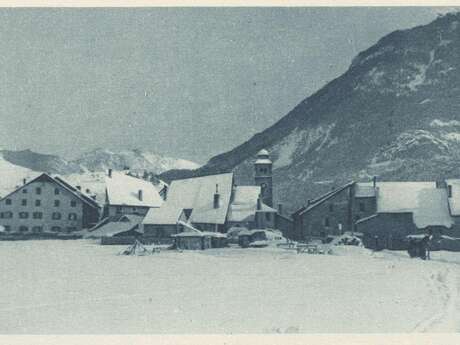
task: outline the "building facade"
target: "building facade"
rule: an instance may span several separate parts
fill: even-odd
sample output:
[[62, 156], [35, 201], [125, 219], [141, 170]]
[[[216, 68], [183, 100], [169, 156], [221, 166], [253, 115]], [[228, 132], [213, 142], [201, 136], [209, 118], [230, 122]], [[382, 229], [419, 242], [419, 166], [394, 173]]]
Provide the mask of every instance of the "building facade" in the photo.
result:
[[76, 189], [66, 183], [61, 179], [52, 177], [47, 174], [43, 174], [28, 182], [24, 181], [24, 184], [0, 200], [0, 225], [4, 225], [6, 233], [40, 234], [41, 233], [73, 233], [92, 226], [98, 221], [100, 208], [98, 204], [90, 198], [85, 196]]
[[325, 238], [331, 235], [333, 236], [342, 234], [353, 229], [353, 205], [354, 181], [339, 188], [333, 190], [313, 200], [309, 200], [306, 205], [293, 214], [294, 224], [294, 239], [302, 241], [314, 238]]

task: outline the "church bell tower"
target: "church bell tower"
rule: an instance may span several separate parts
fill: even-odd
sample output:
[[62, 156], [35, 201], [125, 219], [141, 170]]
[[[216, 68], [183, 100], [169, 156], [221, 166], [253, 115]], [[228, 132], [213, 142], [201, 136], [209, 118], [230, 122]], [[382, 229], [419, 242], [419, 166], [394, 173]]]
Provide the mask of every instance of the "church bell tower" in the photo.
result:
[[273, 208], [273, 196], [272, 169], [273, 164], [269, 157], [268, 150], [263, 149], [257, 154], [257, 158], [254, 165], [255, 169], [255, 184], [261, 187], [261, 198], [263, 203]]

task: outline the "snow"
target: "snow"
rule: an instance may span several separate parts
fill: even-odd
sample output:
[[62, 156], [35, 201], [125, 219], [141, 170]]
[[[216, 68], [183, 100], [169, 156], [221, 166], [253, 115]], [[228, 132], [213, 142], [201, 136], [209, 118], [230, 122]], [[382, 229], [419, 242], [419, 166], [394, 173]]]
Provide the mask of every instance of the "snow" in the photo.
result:
[[460, 127], [460, 121], [455, 120], [451, 120], [445, 121], [439, 119], [435, 119], [430, 122], [430, 126], [433, 127], [438, 127], [442, 128], [447, 127]]
[[436, 188], [436, 182], [377, 182], [377, 209], [378, 213], [392, 213], [413, 212], [415, 225], [419, 228], [423, 228], [429, 225], [441, 225], [449, 227], [454, 223], [449, 213], [446, 189]]
[[[111, 237], [117, 234], [131, 230], [135, 227], [142, 222], [143, 216], [133, 215], [125, 215], [122, 220], [109, 222], [102, 226], [97, 228], [97, 229], [86, 234], [87, 237], [95, 238], [106, 237]], [[142, 231], [137, 229], [136, 232], [142, 233]]]
[[228, 216], [228, 220], [232, 222], [253, 221], [255, 216], [257, 205], [257, 201], [261, 192], [261, 186], [237, 186], [235, 190], [234, 199], [230, 207], [230, 211]]
[[0, 156], [0, 198], [4, 197], [15, 190], [19, 186], [23, 184], [23, 180], [24, 178], [28, 181], [39, 176], [40, 174], [29, 169], [19, 166], [13, 164], [5, 160]]
[[[193, 209], [190, 219], [191, 222], [198, 223], [223, 224], [227, 215], [233, 184], [233, 173], [227, 173], [225, 174], [213, 175], [173, 181], [169, 188], [166, 201], [160, 209], [153, 209], [149, 211], [142, 224], [175, 224], [183, 209]], [[220, 205], [217, 209], [213, 207], [213, 200], [217, 184], [220, 197]]]
[[430, 54], [430, 56], [428, 64], [414, 64], [413, 66], [417, 71], [417, 73], [413, 75], [411, 80], [405, 85], [408, 88], [412, 91], [417, 91], [419, 86], [420, 86], [426, 83], [426, 76], [428, 68], [431, 66], [434, 60], [435, 51], [431, 49]]
[[[412, 212], [414, 217], [414, 222], [418, 228], [422, 229], [430, 225], [441, 225], [447, 227], [451, 227], [454, 222], [450, 214], [446, 189], [440, 188], [436, 188], [436, 182], [382, 182], [378, 181], [376, 194], [377, 196], [377, 213], [395, 213]], [[357, 183], [357, 196], [362, 197], [372, 196], [372, 182]]]
[[278, 157], [274, 164], [275, 168], [279, 168], [291, 165], [293, 161], [293, 156], [295, 152], [300, 145], [302, 141], [304, 132], [297, 129], [292, 132], [292, 133], [282, 140], [282, 141], [278, 146]]
[[270, 159], [264, 158], [260, 158], [256, 160], [255, 163], [256, 164], [272, 164], [272, 161]]
[[[460, 269], [452, 261], [460, 262], [460, 253], [432, 252], [433, 261], [409, 259], [406, 253], [372, 252], [360, 247], [334, 247], [334, 255], [308, 255], [271, 247], [260, 249], [225, 248], [202, 251], [162, 251], [156, 255], [140, 256], [124, 256], [116, 255], [126, 246], [100, 246], [88, 241], [50, 241], [0, 242], [0, 254], [2, 281], [0, 292], [0, 333], [5, 334], [87, 334], [166, 333], [173, 334], [196, 333], [282, 333], [290, 331], [302, 333], [386, 333], [438, 331], [449, 332], [460, 331], [458, 286]], [[450, 262], [441, 262], [438, 257]]]
[[[107, 190], [109, 204], [114, 205], [144, 206], [153, 207], [159, 207], [162, 205], [163, 201], [154, 185], [150, 182], [145, 180], [127, 175], [121, 172], [112, 172], [112, 177], [106, 176], [105, 179], [105, 183]], [[139, 197], [139, 191], [142, 191], [142, 201]]]

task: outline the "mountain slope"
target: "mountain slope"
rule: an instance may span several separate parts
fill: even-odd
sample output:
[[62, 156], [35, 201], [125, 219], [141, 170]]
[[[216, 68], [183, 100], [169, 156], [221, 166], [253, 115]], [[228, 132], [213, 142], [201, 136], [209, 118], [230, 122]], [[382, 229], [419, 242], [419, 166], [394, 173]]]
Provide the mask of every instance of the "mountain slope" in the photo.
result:
[[32, 170], [45, 172], [62, 174], [82, 172], [83, 170], [77, 165], [71, 162], [69, 162], [57, 156], [53, 155], [37, 153], [30, 150], [15, 151], [5, 150], [0, 150], [0, 157], [9, 162], [17, 166], [20, 166]]
[[255, 154], [262, 148], [268, 148], [274, 161], [274, 184], [276, 199], [285, 203], [291, 210], [303, 204], [310, 198], [350, 179], [368, 179], [375, 174], [381, 179], [433, 179], [445, 176], [460, 178], [460, 13], [446, 15], [427, 25], [407, 30], [393, 32], [356, 57], [346, 72], [303, 101], [277, 123], [231, 151], [214, 157], [203, 167], [194, 172], [172, 171], [160, 176], [166, 180], [192, 175], [234, 170], [240, 184], [252, 183], [252, 164]]
[[105, 171], [110, 168], [117, 170], [123, 170], [128, 167], [135, 172], [141, 172], [146, 171], [158, 174], [171, 169], [195, 169], [200, 166], [196, 163], [181, 159], [172, 158], [139, 150], [128, 150], [116, 152], [100, 149], [86, 153], [74, 160], [70, 161], [66, 161], [58, 156], [46, 154], [37, 153], [30, 150], [15, 151], [5, 150], [0, 150], [0, 158], [14, 165], [35, 171], [39, 171], [65, 175], [72, 174], [80, 174], [87, 171], [94, 172]]

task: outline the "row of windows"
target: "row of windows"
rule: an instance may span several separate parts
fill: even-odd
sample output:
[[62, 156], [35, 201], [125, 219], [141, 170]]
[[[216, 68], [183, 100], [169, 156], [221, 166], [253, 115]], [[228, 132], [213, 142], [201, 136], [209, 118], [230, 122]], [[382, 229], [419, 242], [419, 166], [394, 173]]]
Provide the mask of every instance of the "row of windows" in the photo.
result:
[[[22, 225], [17, 228], [18, 231], [23, 233], [31, 231], [33, 233], [39, 233], [43, 232], [43, 226], [35, 226], [28, 228], [30, 227]], [[50, 228], [52, 232], [61, 232], [66, 229], [66, 232], [73, 232], [77, 230], [77, 228], [75, 227], [69, 227], [63, 228], [58, 226], [54, 226]], [[5, 225], [7, 226], [4, 226], [6, 232], [12, 232], [13, 230], [11, 226]]]
[[[40, 187], [36, 187], [35, 190], [35, 194], [39, 194], [38, 195], [42, 194], [42, 188]], [[59, 188], [55, 188], [54, 190], [54, 194], [57, 195], [61, 194], [60, 193], [60, 189]], [[23, 194], [27, 194], [28, 192], [28, 188], [23, 188], [22, 191]]]
[[[28, 202], [28, 200], [26, 199], [21, 199], [21, 206], [27, 206]], [[59, 207], [61, 205], [61, 201], [59, 200], [54, 200], [54, 205], [55, 207]], [[70, 202], [70, 206], [72, 207], [76, 207], [77, 206], [77, 202], [75, 200], [71, 200]], [[12, 205], [12, 199], [5, 199], [5, 204], [8, 205]], [[35, 200], [35, 206], [41, 206], [41, 201], [42, 200], [39, 199]]]
[[[6, 212], [0, 212], [0, 219], [9, 219], [13, 218], [13, 212], [8, 211]], [[51, 218], [54, 220], [58, 220], [62, 219], [62, 214], [59, 212], [53, 212]], [[19, 212], [18, 215], [19, 219], [28, 219], [30, 214], [28, 213], [30, 212]], [[32, 218], [35, 219], [42, 219], [43, 217], [43, 212], [33, 212], [32, 214]], [[77, 220], [79, 216], [75, 213], [69, 213], [67, 217], [68, 220]]]

